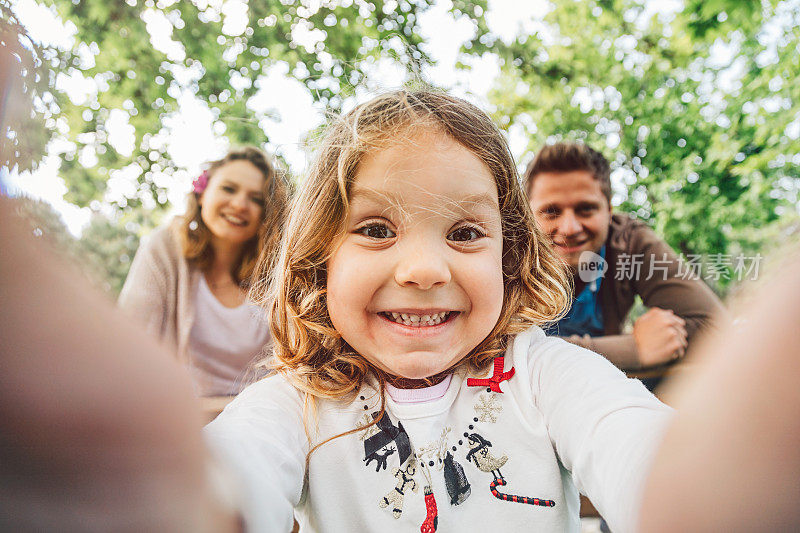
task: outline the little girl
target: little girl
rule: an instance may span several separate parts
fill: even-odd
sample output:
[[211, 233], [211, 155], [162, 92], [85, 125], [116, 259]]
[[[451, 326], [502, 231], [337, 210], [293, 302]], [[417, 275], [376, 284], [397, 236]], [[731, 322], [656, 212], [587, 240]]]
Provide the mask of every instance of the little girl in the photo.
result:
[[544, 334], [539, 327], [561, 316], [570, 299], [565, 271], [538, 231], [518, 181], [514, 162], [503, 136], [484, 113], [465, 101], [438, 93], [397, 91], [360, 105], [329, 128], [317, 158], [291, 209], [270, 294], [257, 284], [256, 296], [271, 302], [277, 374], [248, 387], [207, 429], [208, 442], [241, 479], [242, 512], [248, 531], [290, 531], [294, 512], [304, 531], [579, 531], [579, 491], [587, 494], [615, 532], [634, 529], [640, 486], [670, 412], [636, 380], [629, 380], [601, 356]]

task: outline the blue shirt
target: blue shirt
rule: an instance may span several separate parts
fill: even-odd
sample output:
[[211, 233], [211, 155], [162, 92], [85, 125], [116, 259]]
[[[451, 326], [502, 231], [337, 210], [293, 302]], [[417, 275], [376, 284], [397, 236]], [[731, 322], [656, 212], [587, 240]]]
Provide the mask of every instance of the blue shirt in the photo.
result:
[[[586, 284], [583, 289], [573, 301], [571, 308], [565, 317], [548, 327], [545, 331], [547, 335], [567, 336], [576, 335], [602, 336], [604, 332], [604, 324], [602, 312], [598, 296], [600, 286], [602, 281], [601, 277]], [[605, 260], [605, 245], [597, 253]]]

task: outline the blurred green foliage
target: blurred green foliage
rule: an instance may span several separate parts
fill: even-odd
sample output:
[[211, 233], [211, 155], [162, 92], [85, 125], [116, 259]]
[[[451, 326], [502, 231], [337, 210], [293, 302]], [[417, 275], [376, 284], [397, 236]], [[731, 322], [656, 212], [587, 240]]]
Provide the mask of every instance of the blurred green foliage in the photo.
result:
[[[654, 10], [658, 0], [581, 0], [552, 3], [542, 22], [535, 22], [509, 42], [492, 33], [486, 19], [487, 1], [452, 0], [451, 14], [472, 23], [475, 37], [463, 45], [462, 59], [494, 52], [502, 59], [502, 73], [489, 97], [495, 119], [504, 128], [529, 139], [525, 163], [542, 144], [560, 139], [580, 139], [605, 152], [614, 167], [616, 207], [648, 221], [674, 248], [685, 254], [756, 254], [798, 234], [798, 169], [800, 158], [800, 0], [683, 0], [674, 11]], [[434, 0], [350, 0], [313, 2], [309, 0], [249, 0], [245, 24], [235, 29], [221, 3], [205, 0], [40, 0], [77, 30], [71, 50], [50, 49], [32, 42], [13, 16], [7, 0], [0, 0], [1, 56], [8, 103], [2, 109], [2, 165], [35, 168], [50, 137], [62, 138], [60, 174], [68, 185], [67, 201], [99, 208], [111, 173], [127, 167], [136, 173], [135, 191], [118, 200], [107, 216], [97, 214], [81, 240], [110, 274], [107, 289], [117, 290], [132, 257], [131, 240], [157, 224], [166, 207], [166, 183], [155, 178], [175, 172], [165, 140], [181, 94], [193, 94], [215, 114], [214, 129], [234, 144], [264, 144], [267, 140], [260, 124], [271, 110], [255, 110], [248, 104], [259, 88], [259, 78], [278, 62], [288, 65], [289, 75], [303, 83], [321, 107], [336, 112], [357, 87], [369, 87], [368, 71], [386, 57], [405, 68], [406, 82], [423, 79], [431, 61], [419, 32], [419, 17]], [[126, 117], [135, 140], [132, 153], [119, 153], [109, 141], [111, 113]], [[93, 88], [84, 101], [73, 101], [57, 87], [58, 78], [82, 80]], [[170, 53], [155, 49], [149, 25], [157, 21], [171, 29]], [[723, 277], [716, 288], [723, 291], [729, 281]]]
[[58, 56], [58, 52], [43, 48], [33, 41], [14, 15], [9, 0], [0, 0], [0, 166], [22, 171], [36, 169], [52, 133], [45, 125], [45, 118], [56, 112], [53, 96], [50, 90], [54, 82], [55, 73], [46, 67]]
[[143, 226], [143, 212], [122, 214], [117, 213], [113, 219], [96, 212], [78, 239], [68, 231], [61, 217], [52, 206], [44, 201], [23, 196], [13, 199], [13, 204], [18, 216], [27, 223], [31, 232], [42, 241], [42, 245], [53, 249], [65, 260], [73, 264], [94, 285], [115, 298], [121, 289], [140, 241], [139, 232]]
[[[279, 61], [288, 65], [290, 75], [303, 83], [323, 108], [335, 111], [364, 79], [366, 70], [380, 58], [390, 58], [405, 67], [408, 77], [414, 79], [430, 62], [419, 37], [418, 15], [430, 6], [429, 0], [390, 0], [323, 2], [280, 0], [250, 0], [246, 5], [246, 25], [227, 24], [234, 18], [222, 2], [158, 0], [44, 0], [43, 4], [55, 9], [62, 20], [74, 23], [77, 28], [75, 44], [56, 69], [61, 75], [91, 81], [99, 88], [84, 101], [76, 102], [56, 91], [59, 110], [51, 127], [58, 126], [72, 145], [63, 155], [61, 174], [68, 186], [67, 200], [83, 207], [103, 198], [110, 172], [127, 166], [139, 174], [136, 194], [117, 201], [119, 208], [135, 209], [143, 204], [159, 207], [167, 202], [164, 182], [155, 183], [158, 173], [171, 174], [176, 167], [167, 150], [165, 120], [179, 109], [178, 98], [187, 92], [205, 103], [215, 116], [214, 129], [235, 145], [248, 144], [262, 145], [268, 141], [260, 123], [270, 112], [251, 108], [249, 101], [258, 91], [260, 76]], [[122, 112], [135, 133], [135, 144], [132, 154], [119, 154], [109, 142], [109, 120], [114, 109]], [[173, 49], [168, 53], [155, 49], [148, 23], [168, 26]]]
[[[685, 254], [754, 254], [782, 232], [796, 230], [800, 157], [800, 2], [742, 2], [730, 0], [687, 0], [681, 12], [661, 14], [650, 9], [654, 3], [631, 0], [584, 0], [555, 3], [537, 31], [506, 42], [487, 34], [477, 36], [463, 51], [476, 55], [492, 50], [503, 58], [502, 74], [490, 96], [496, 120], [505, 128], [516, 128], [530, 140], [526, 163], [543, 144], [561, 139], [582, 140], [605, 153], [616, 170], [618, 209], [647, 220], [677, 250]], [[731, 280], [722, 277], [716, 285], [722, 290]]]

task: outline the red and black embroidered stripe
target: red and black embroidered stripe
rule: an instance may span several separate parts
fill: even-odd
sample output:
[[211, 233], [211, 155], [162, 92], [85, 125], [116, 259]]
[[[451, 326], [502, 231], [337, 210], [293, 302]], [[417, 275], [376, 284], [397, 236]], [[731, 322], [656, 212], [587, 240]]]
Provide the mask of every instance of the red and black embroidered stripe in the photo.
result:
[[555, 502], [552, 500], [548, 500], [537, 498], [532, 498], [521, 496], [501, 493], [495, 488], [499, 485], [506, 485], [506, 481], [503, 479], [495, 479], [490, 485], [490, 489], [493, 496], [502, 500], [516, 503], [520, 503], [538, 506], [551, 507], [555, 507]]

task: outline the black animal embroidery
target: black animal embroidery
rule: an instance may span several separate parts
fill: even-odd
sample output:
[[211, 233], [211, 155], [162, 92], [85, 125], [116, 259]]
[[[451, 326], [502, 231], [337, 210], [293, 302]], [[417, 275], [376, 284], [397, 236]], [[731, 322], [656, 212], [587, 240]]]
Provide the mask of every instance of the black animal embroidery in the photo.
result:
[[368, 466], [373, 460], [376, 461], [376, 472], [378, 472], [381, 468], [385, 470], [387, 467], [387, 458], [391, 455], [396, 451], [394, 447], [389, 447], [391, 448], [386, 449], [384, 453], [379, 453], [376, 451], [364, 458], [365, 466]]
[[491, 442], [485, 439], [477, 433], [473, 433], [467, 436], [468, 446], [470, 450], [467, 455], [467, 461], [473, 462], [482, 472], [492, 473], [494, 479], [490, 484], [490, 491], [495, 498], [516, 503], [521, 503], [538, 506], [551, 507], [555, 506], [555, 502], [551, 500], [506, 494], [497, 490], [496, 486], [502, 486], [507, 484], [499, 469], [506, 464], [509, 458], [505, 455], [497, 457], [490, 453], [489, 449], [492, 445]]
[[[389, 418], [388, 413], [384, 413], [375, 425], [379, 428], [379, 432], [364, 440], [364, 452], [365, 460], [369, 465], [369, 458], [389, 445], [394, 442], [397, 448], [399, 459], [398, 466], [403, 465], [411, 454], [411, 447], [408, 435], [405, 431], [401, 422], [394, 426]], [[372, 413], [373, 418], [377, 418], [379, 413]], [[373, 460], [379, 458], [374, 456]]]

